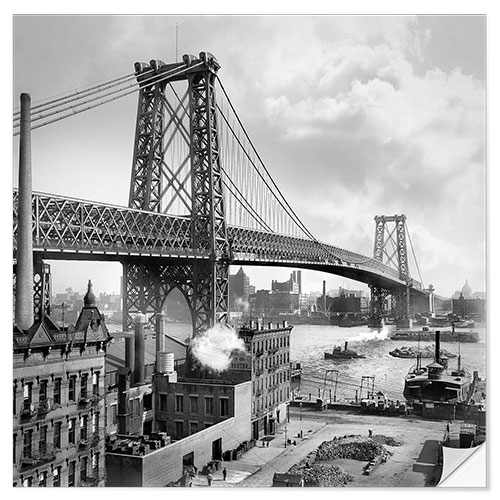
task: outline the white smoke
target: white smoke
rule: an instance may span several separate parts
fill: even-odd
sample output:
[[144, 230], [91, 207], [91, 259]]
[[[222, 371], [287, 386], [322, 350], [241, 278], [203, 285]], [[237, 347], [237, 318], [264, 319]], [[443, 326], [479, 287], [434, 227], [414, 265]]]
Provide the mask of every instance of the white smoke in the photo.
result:
[[384, 323], [380, 330], [376, 329], [370, 330], [365, 332], [361, 332], [358, 336], [348, 338], [348, 341], [361, 341], [361, 342], [373, 340], [385, 340], [388, 338], [389, 330]]
[[245, 345], [243, 341], [232, 327], [222, 324], [217, 324], [191, 340], [192, 353], [201, 365], [215, 371], [224, 371], [230, 366], [232, 354], [236, 351], [245, 351]]
[[250, 305], [248, 301], [243, 300], [243, 298], [239, 297], [237, 297], [234, 303], [238, 310], [244, 313], [247, 313], [249, 309]]

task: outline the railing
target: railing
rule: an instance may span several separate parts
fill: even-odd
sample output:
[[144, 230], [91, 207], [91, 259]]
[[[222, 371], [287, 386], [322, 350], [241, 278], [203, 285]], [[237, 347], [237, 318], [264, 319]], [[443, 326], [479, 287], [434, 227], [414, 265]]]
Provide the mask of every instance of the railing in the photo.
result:
[[55, 460], [55, 451], [51, 445], [46, 445], [37, 452], [30, 452], [23, 454], [20, 460], [20, 467], [24, 470], [36, 467], [48, 462]]
[[23, 403], [21, 409], [20, 415], [22, 420], [31, 419], [37, 412], [35, 403], [28, 401], [23, 401]]
[[101, 481], [105, 481], [106, 477], [106, 471], [103, 467], [98, 469], [93, 469], [91, 475], [89, 475], [84, 479], [79, 481], [78, 486], [81, 487], [97, 487]]

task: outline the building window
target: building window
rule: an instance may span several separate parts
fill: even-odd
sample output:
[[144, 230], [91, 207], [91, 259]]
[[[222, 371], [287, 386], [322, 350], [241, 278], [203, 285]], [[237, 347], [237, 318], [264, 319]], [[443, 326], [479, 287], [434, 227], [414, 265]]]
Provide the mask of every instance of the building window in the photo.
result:
[[53, 471], [53, 479], [52, 486], [55, 487], [60, 487], [61, 485], [61, 466], [57, 466], [59, 467], [55, 467]]
[[92, 376], [92, 394], [96, 396], [99, 395], [99, 380], [100, 374], [99, 372], [95, 372]]
[[38, 486], [41, 487], [46, 487], [47, 485], [47, 471], [43, 471], [39, 474], [38, 481], [39, 479], [39, 483]]
[[32, 485], [32, 477], [28, 477], [23, 480], [23, 487], [31, 487]]
[[190, 396], [190, 412], [193, 413], [198, 413], [198, 396]]
[[98, 471], [99, 467], [99, 460], [100, 454], [98, 453], [96, 453], [92, 455], [92, 471], [94, 476], [97, 476]]
[[184, 410], [184, 396], [182, 395], [176, 395], [175, 398], [175, 411], [178, 412], [183, 412]]
[[80, 440], [84, 442], [87, 438], [88, 417], [88, 415], [82, 415], [80, 418]]
[[62, 382], [60, 378], [56, 378], [54, 384], [54, 392], [53, 394], [54, 404], [61, 404], [61, 382]]
[[48, 381], [46, 380], [42, 380], [40, 381], [39, 394], [39, 402], [46, 401], [47, 397], [47, 389]]
[[196, 433], [198, 430], [198, 422], [189, 422], [190, 430], [190, 435]]
[[88, 457], [82, 457], [80, 463], [80, 480], [81, 482], [85, 482], [87, 479]]
[[205, 414], [208, 415], [213, 415], [214, 413], [214, 398], [212, 397], [205, 397]]
[[68, 487], [74, 487], [75, 485], [75, 475], [76, 463], [77, 462], [73, 461], [69, 463], [68, 472]]
[[56, 422], [54, 425], [54, 431], [53, 444], [54, 448], [60, 448], [61, 446], [61, 430], [62, 426], [61, 422]]
[[160, 394], [160, 411], [165, 412], [167, 411], [167, 395], [165, 394]]
[[41, 455], [45, 455], [47, 448], [47, 427], [48, 426], [44, 425], [40, 427], [39, 442], [39, 451]]
[[75, 388], [76, 390], [76, 376], [72, 375], [69, 379], [68, 394], [68, 400], [71, 401], [76, 401]]
[[229, 402], [228, 398], [220, 398], [220, 416], [223, 417], [227, 417], [229, 414]]
[[30, 429], [31, 430], [27, 430], [24, 432], [23, 443], [23, 457], [26, 458], [31, 458], [32, 450], [32, 432], [34, 432]]
[[82, 374], [81, 379], [81, 386], [80, 399], [86, 399], [88, 395], [87, 391], [88, 379], [88, 375], [86, 374]]
[[179, 439], [183, 437], [183, 433], [184, 429], [183, 421], [175, 421], [175, 431], [177, 439]]
[[117, 404], [112, 404], [111, 407], [111, 425], [116, 425], [117, 421]]
[[73, 418], [69, 420], [68, 431], [68, 443], [71, 444], [75, 444], [75, 434], [76, 420], [77, 419]]

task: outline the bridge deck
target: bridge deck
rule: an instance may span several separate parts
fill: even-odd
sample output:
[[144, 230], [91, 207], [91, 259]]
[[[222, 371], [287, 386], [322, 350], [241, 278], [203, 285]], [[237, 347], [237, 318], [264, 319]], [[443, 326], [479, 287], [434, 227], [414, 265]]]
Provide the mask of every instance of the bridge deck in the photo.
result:
[[[34, 251], [41, 254], [45, 259], [123, 261], [131, 258], [176, 260], [181, 259], [210, 259], [209, 250], [190, 248], [192, 225], [189, 217], [174, 216], [41, 193], [33, 193], [33, 240]], [[391, 288], [406, 284], [400, 279], [397, 271], [372, 258], [314, 240], [229, 226], [226, 231], [231, 242], [232, 264], [294, 267], [321, 271], [346, 277], [370, 284]], [[17, 213], [17, 190], [13, 192], [14, 252], [16, 247]], [[421, 284], [413, 279], [411, 287], [416, 290], [422, 290]]]

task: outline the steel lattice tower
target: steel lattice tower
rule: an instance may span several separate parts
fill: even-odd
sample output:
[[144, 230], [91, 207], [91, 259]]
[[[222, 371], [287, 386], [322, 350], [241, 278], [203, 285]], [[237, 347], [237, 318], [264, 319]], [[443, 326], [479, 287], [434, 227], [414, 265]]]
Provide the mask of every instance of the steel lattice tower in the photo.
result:
[[396, 313], [396, 317], [401, 320], [408, 320], [411, 315], [411, 295], [410, 291], [411, 279], [408, 263], [408, 258], [406, 240], [406, 215], [383, 216], [375, 216], [375, 238], [373, 255], [374, 259], [386, 265], [396, 268], [399, 274], [399, 278], [406, 283], [406, 287], [399, 287], [393, 290], [388, 290], [381, 287], [373, 285], [370, 287], [372, 292], [371, 303], [371, 311], [373, 319], [380, 320], [383, 314], [383, 304], [384, 300], [388, 295], [392, 295], [392, 299], [391, 303], [392, 309]]
[[[173, 199], [164, 199], [168, 188], [174, 188], [176, 197], [189, 209], [191, 221], [189, 239], [196, 259], [162, 263], [130, 260], [124, 263], [123, 295], [124, 299], [124, 327], [131, 325], [133, 313], [149, 313], [149, 322], [155, 324], [154, 316], [161, 310], [164, 299], [172, 288], [177, 287], [183, 294], [192, 312], [194, 336], [211, 327], [227, 313], [229, 260], [219, 154], [219, 145], [214, 87], [219, 64], [211, 54], [202, 52], [198, 59], [190, 55], [183, 56], [183, 63], [168, 64], [152, 60], [150, 64], [136, 63], [136, 73], [140, 87], [129, 203], [130, 207], [159, 213], [171, 206]], [[188, 155], [180, 166], [169, 164], [165, 159], [165, 153], [172, 143], [173, 134], [179, 134], [187, 145]], [[176, 106], [166, 98], [166, 86], [181, 80], [187, 81], [187, 92]], [[189, 174], [181, 178], [179, 173], [184, 162], [190, 165]], [[174, 131], [166, 137], [167, 127], [173, 125]]]

